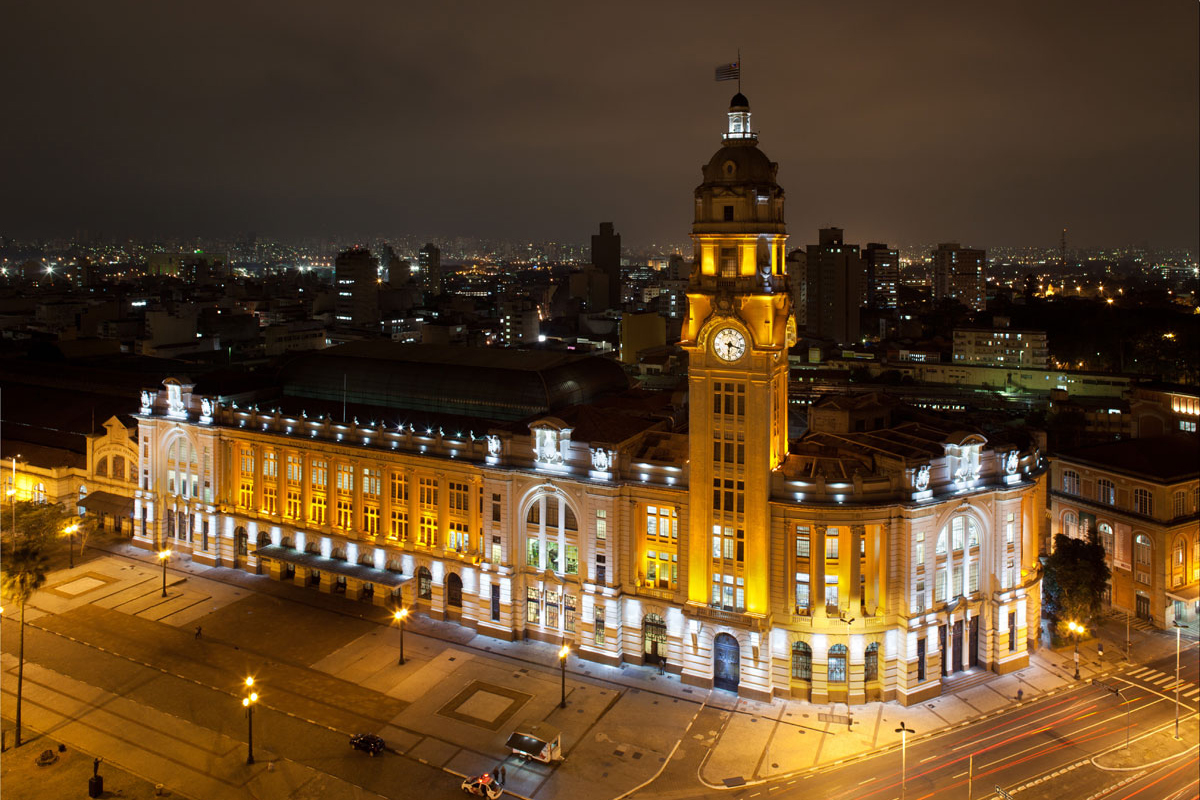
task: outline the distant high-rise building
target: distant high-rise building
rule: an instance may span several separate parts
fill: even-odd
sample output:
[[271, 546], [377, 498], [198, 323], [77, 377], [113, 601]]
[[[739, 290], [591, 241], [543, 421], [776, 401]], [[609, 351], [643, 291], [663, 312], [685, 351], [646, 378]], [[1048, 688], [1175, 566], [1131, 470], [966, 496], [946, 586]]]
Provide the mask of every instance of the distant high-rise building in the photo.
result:
[[418, 261], [421, 279], [426, 290], [435, 295], [440, 295], [443, 291], [443, 278], [440, 257], [440, 249], [431, 243], [427, 243], [419, 250]]
[[805, 250], [795, 249], [788, 254], [785, 264], [793, 303], [793, 314], [797, 327], [802, 327], [806, 325], [807, 313], [807, 262]]
[[829, 339], [842, 343], [857, 340], [859, 336], [860, 318], [859, 310], [866, 302], [866, 270], [857, 245], [844, 244], [842, 228], [820, 228], [818, 244], [806, 247], [806, 275], [807, 297], [806, 331], [809, 336]]
[[955, 242], [939, 244], [933, 253], [932, 296], [935, 303], [947, 298], [954, 298], [969, 308], [976, 310], [984, 310], [986, 299], [986, 278], [985, 274], [986, 250], [964, 248]]
[[613, 222], [601, 222], [599, 234], [591, 235], [591, 263], [608, 277], [608, 308], [620, 308], [622, 292], [620, 269], [621, 240], [619, 234], [614, 233]]
[[870, 308], [892, 309], [897, 307], [898, 299], [897, 290], [899, 274], [899, 255], [897, 250], [880, 243], [870, 243], [861, 251], [866, 270], [867, 304]]
[[348, 327], [377, 329], [380, 323], [379, 290], [380, 281], [377, 261], [370, 251], [364, 248], [353, 248], [339, 254], [335, 261], [335, 314], [337, 326], [344, 328]]

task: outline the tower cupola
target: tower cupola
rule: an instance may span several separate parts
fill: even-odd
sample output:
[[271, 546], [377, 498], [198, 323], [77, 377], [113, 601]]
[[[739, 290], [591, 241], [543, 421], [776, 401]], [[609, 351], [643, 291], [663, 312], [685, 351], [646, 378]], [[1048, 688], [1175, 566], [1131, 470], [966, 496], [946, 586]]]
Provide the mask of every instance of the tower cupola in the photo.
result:
[[726, 141], [735, 140], [757, 140], [757, 135], [751, 131], [751, 114], [748, 99], [739, 91], [731, 100], [728, 115], [728, 129], [723, 137]]

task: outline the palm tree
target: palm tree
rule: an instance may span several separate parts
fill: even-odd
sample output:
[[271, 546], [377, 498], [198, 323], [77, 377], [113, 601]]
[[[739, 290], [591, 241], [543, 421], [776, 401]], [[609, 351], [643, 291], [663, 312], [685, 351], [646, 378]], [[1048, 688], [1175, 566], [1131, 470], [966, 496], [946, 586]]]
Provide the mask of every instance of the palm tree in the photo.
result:
[[1, 577], [3, 593], [20, 607], [20, 624], [19, 657], [15, 736], [15, 746], [21, 746], [25, 616], [26, 605], [32, 596], [45, 582], [47, 569], [46, 558], [40, 546], [34, 540], [17, 543], [6, 559], [5, 569]]

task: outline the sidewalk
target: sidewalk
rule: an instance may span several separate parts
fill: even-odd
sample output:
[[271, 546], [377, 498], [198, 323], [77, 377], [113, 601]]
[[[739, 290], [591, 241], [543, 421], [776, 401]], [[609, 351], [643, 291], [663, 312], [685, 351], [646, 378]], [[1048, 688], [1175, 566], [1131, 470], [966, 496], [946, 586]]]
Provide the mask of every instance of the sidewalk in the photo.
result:
[[[844, 722], [847, 706], [778, 699], [770, 704], [738, 699], [734, 708], [724, 714], [724, 727], [699, 771], [702, 782], [713, 788], [746, 785], [844, 762], [901, 746], [901, 736], [895, 732], [902, 722], [917, 734], [909, 737], [909, 744], [926, 736], [935, 735], [1026, 704], [1040, 698], [1105, 675], [1124, 666], [1125, 622], [1109, 619], [1102, 623], [1097, 637], [1080, 642], [1080, 680], [1074, 680], [1074, 647], [1041, 648], [1031, 654], [1029, 667], [1003, 676], [982, 672], [985, 680], [962, 690], [908, 708], [895, 703], [873, 703], [849, 707], [850, 725]], [[1143, 662], [1174, 653], [1174, 639], [1155, 632], [1133, 629], [1130, 633], [1134, 658]], [[843, 721], [821, 721], [834, 715]]]
[[[1035, 651], [1027, 668], [1003, 676], [984, 673], [961, 690], [906, 709], [895, 703], [872, 703], [850, 708], [779, 699], [765, 704], [725, 693], [684, 686], [676, 675], [659, 676], [652, 668], [633, 666], [611, 667], [569, 657], [567, 664], [567, 709], [558, 709], [558, 646], [536, 641], [507, 642], [476, 634], [462, 626], [414, 615], [407, 623], [406, 665], [398, 666], [398, 639], [387, 610], [229, 569], [205, 567], [182, 559], [170, 567], [168, 582], [184, 574], [236, 590], [195, 589], [204, 597], [220, 598], [214, 608], [242, 596], [247, 604], [254, 595], [283, 599], [343, 618], [343, 644], [303, 662], [304, 666], [399, 703], [380, 732], [393, 750], [458, 775], [483, 772], [508, 755], [503, 745], [508, 732], [521, 721], [545, 720], [563, 729], [567, 760], [552, 771], [539, 765], [509, 771], [509, 789], [519, 797], [588, 796], [601, 784], [613, 796], [654, 779], [681, 741], [705, 750], [698, 773], [703, 783], [715, 788], [754, 783], [875, 754], [901, 744], [895, 730], [902, 721], [920, 737], [938, 734], [1076, 685], [1072, 646]], [[1095, 638], [1080, 643], [1080, 684], [1124, 666], [1125, 620], [1106, 619]], [[1174, 651], [1174, 639], [1133, 627], [1130, 632], [1133, 657], [1142, 663]], [[153, 555], [124, 544], [107, 549], [150, 565]], [[210, 616], [214, 636], [230, 627], [220, 614], [237, 609], [231, 606]], [[689, 732], [688, 725], [704, 712], [703, 731]], [[161, 619], [169, 625], [180, 617]]]

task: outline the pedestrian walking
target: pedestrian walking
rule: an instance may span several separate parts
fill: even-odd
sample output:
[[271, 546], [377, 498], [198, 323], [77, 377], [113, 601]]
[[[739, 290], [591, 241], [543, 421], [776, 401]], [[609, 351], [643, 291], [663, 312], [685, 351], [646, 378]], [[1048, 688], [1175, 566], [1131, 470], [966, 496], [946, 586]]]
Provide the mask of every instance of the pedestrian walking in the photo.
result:
[[1019, 688], [1017, 694], [1017, 701], [1018, 703], [1022, 701], [1023, 695], [1023, 689]]
[[195, 629], [195, 633], [194, 638], [198, 640], [201, 636], [202, 632], [202, 627], [198, 625]]
[[1104, 653], [1104, 647], [1103, 642], [1098, 642], [1098, 657], [1103, 659]]

